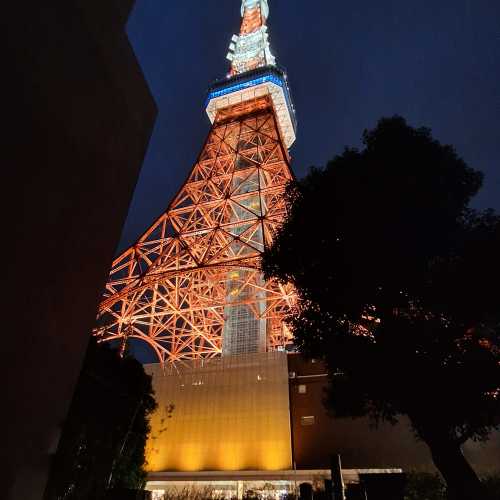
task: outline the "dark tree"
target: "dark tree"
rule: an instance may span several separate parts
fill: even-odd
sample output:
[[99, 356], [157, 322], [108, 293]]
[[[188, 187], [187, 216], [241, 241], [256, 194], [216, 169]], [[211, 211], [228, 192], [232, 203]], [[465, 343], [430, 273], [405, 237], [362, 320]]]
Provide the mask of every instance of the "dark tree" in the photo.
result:
[[108, 344], [97, 344], [93, 339], [89, 347], [67, 419], [63, 427], [61, 438], [51, 471], [44, 500], [104, 499], [108, 489], [119, 488], [142, 489], [145, 485], [145, 444], [150, 430], [149, 416], [156, 406], [151, 383], [151, 377], [146, 374], [141, 364], [131, 357], [120, 358], [115, 350], [111, 349]]
[[368, 416], [395, 422], [398, 415], [407, 414], [417, 435], [429, 446], [435, 464], [446, 480], [451, 499], [480, 499], [482, 494], [478, 478], [463, 456], [461, 446], [468, 439], [483, 440], [499, 425], [500, 407], [500, 218], [491, 211], [477, 212], [469, 208], [469, 203], [482, 184], [482, 174], [466, 165], [451, 146], [442, 145], [432, 138], [429, 129], [413, 129], [400, 117], [381, 120], [375, 129], [363, 134], [363, 150], [349, 149], [328, 163], [324, 170], [312, 169], [307, 177], [290, 185], [287, 192], [289, 215], [263, 262], [265, 274], [295, 284], [299, 295], [298, 308], [290, 319], [299, 348], [307, 354], [324, 357], [329, 369], [331, 385], [326, 403], [335, 415]]

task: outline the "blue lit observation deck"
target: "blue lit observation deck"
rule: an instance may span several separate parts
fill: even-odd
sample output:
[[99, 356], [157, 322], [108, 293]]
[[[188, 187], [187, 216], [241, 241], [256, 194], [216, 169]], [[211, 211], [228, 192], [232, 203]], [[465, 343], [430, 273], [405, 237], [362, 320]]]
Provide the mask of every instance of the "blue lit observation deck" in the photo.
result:
[[215, 119], [218, 110], [236, 104], [268, 94], [272, 100], [279, 127], [285, 143], [288, 148], [292, 145], [296, 137], [296, 123], [295, 110], [293, 106], [285, 72], [274, 66], [266, 66], [250, 71], [216, 82], [209, 88], [207, 98], [205, 103], [206, 111], [212, 123]]

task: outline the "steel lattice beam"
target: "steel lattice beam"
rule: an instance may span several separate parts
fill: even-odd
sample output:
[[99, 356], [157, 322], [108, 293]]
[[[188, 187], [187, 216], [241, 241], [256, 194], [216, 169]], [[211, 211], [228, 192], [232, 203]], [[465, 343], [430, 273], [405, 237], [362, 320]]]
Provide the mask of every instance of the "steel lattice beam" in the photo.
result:
[[261, 254], [270, 243], [277, 228], [284, 218], [286, 208], [283, 197], [285, 185], [292, 178], [288, 154], [283, 144], [271, 100], [267, 95], [252, 101], [234, 105], [217, 116], [203, 148], [188, 178], [165, 211], [134, 245], [121, 254], [113, 263], [98, 314], [98, 327], [93, 331], [100, 341], [140, 339], [152, 346], [160, 362], [213, 357], [222, 353], [222, 335], [227, 307], [246, 305], [256, 318], [266, 322], [267, 349], [272, 350], [291, 342], [291, 337], [283, 320], [295, 300], [292, 288], [273, 282], [264, 282], [259, 267]]

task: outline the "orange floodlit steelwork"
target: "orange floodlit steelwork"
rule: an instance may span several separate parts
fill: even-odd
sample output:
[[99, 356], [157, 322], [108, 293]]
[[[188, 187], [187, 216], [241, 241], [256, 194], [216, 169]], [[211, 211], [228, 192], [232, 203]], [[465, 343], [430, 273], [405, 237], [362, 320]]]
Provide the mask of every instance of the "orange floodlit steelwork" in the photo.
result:
[[[161, 362], [215, 357], [223, 354], [236, 354], [276, 350], [291, 342], [291, 335], [283, 321], [294, 300], [294, 292], [290, 286], [264, 281], [260, 268], [260, 257], [285, 215], [284, 189], [291, 176], [287, 146], [294, 140], [294, 116], [283, 72], [269, 65], [269, 60], [253, 53], [245, 55], [245, 42], [239, 50], [239, 65], [252, 60], [251, 71], [240, 73], [212, 87], [207, 100], [207, 111], [214, 124], [197, 160], [187, 179], [166, 210], [134, 245], [120, 255], [113, 263], [98, 315], [98, 327], [93, 331], [100, 341], [121, 341], [123, 347], [130, 338], [143, 340], [150, 345]], [[256, 10], [262, 20], [261, 9], [267, 8], [267, 1], [243, 0], [243, 26], [250, 24]], [[256, 58], [261, 61], [258, 66], [253, 65]], [[251, 13], [247, 17], [247, 3]]]

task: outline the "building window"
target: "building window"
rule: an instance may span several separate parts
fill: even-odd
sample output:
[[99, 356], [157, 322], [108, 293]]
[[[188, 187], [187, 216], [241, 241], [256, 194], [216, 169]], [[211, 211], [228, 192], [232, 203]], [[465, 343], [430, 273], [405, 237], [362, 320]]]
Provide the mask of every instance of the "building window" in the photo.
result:
[[307, 388], [305, 384], [299, 384], [298, 387], [298, 393], [301, 394], [306, 394], [307, 390]]
[[315, 417], [313, 416], [302, 416], [301, 419], [301, 425], [303, 426], [307, 426], [314, 425], [315, 421]]

